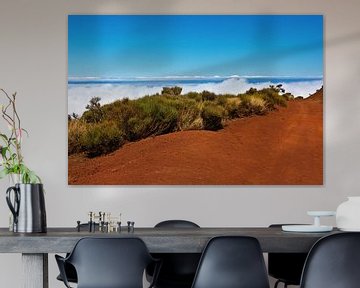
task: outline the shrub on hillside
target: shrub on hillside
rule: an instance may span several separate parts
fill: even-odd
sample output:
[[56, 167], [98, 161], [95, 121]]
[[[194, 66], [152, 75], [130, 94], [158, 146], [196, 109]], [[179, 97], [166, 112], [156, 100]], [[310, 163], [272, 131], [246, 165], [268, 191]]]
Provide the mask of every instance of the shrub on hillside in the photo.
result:
[[294, 100], [295, 99], [294, 95], [293, 95], [290, 93], [286, 93], [282, 95], [285, 99], [286, 98], [287, 101]]
[[103, 120], [104, 112], [103, 114], [102, 108], [100, 102], [101, 98], [99, 97], [94, 97], [90, 99], [89, 103], [86, 107], [87, 111], [85, 111], [82, 117], [82, 118], [85, 122], [92, 123], [97, 123]]
[[69, 154], [83, 152], [92, 157], [110, 152], [122, 146], [125, 141], [136, 141], [154, 135], [159, 135], [181, 130], [203, 129], [216, 131], [223, 128], [224, 120], [255, 115], [262, 115], [279, 106], [286, 106], [287, 100], [292, 99], [291, 94], [284, 93], [282, 87], [273, 86], [259, 90], [252, 88], [245, 93], [236, 95], [230, 94], [216, 94], [210, 91], [192, 92], [182, 95], [182, 87], [164, 87], [160, 94], [149, 95], [133, 100], [125, 99], [101, 106], [100, 98], [94, 97], [90, 101], [81, 117], [68, 116], [68, 147]]
[[124, 124], [126, 127], [126, 131], [125, 138], [129, 141], [135, 141], [150, 136], [150, 131], [147, 130], [148, 128], [151, 124], [151, 120], [152, 119], [148, 118], [130, 117]]
[[203, 128], [203, 124], [202, 119], [200, 113], [201, 110], [199, 105], [190, 105], [192, 106], [185, 107], [179, 112], [177, 124], [177, 130], [199, 130]]
[[241, 101], [238, 108], [238, 117], [247, 117], [252, 115], [251, 110], [251, 100], [250, 102], [251, 96], [246, 95], [242, 95], [244, 96], [241, 96]]
[[232, 98], [234, 96], [232, 95], [218, 95], [215, 100], [216, 100], [216, 104], [219, 105], [223, 107], [227, 104], [228, 98]]
[[276, 106], [281, 106], [285, 107], [287, 99], [281, 95], [279, 93], [275, 88], [265, 88], [263, 89], [258, 91], [262, 98], [265, 100], [267, 109], [271, 110], [275, 109]]
[[256, 94], [253, 95], [243, 95], [240, 97], [241, 101], [237, 112], [238, 113], [238, 117], [248, 117], [254, 115], [265, 115], [268, 109], [266, 101], [260, 96]]
[[202, 97], [200, 93], [196, 92], [190, 92], [184, 95], [184, 96], [188, 98], [192, 99], [199, 102], [202, 101]]
[[87, 126], [85, 133], [81, 136], [80, 141], [82, 146], [85, 150], [88, 157], [93, 157], [108, 153], [114, 151], [120, 147], [124, 144], [124, 139], [122, 133], [114, 122], [104, 121], [104, 122], [92, 124]]
[[259, 97], [250, 97], [250, 107], [252, 114], [258, 115], [262, 115], [266, 114], [267, 110], [266, 109], [266, 104], [265, 100]]
[[69, 154], [79, 153], [84, 151], [84, 148], [80, 140], [82, 136], [86, 133], [87, 125], [85, 122], [78, 120], [70, 120], [72, 121], [68, 121], [68, 154], [71, 155]]
[[203, 91], [200, 93], [203, 101], [212, 101], [216, 99], [216, 95], [215, 93], [204, 90], [205, 91]]
[[249, 95], [253, 95], [253, 94], [257, 93], [258, 90], [255, 88], [251, 87], [250, 89], [245, 92], [245, 93]]
[[144, 114], [139, 116], [146, 122], [146, 130], [141, 138], [144, 138], [151, 135], [159, 135], [175, 131], [177, 125], [178, 111], [176, 108], [171, 105], [171, 100], [167, 100], [160, 96], [155, 96], [153, 97], [145, 97], [141, 99], [137, 102], [143, 113]]
[[241, 101], [239, 97], [230, 97], [225, 100], [227, 100], [224, 106], [225, 110], [225, 113], [228, 119], [232, 119], [241, 117], [240, 112], [240, 105]]
[[[103, 106], [103, 111], [105, 111], [105, 120], [110, 121], [115, 123], [120, 131], [122, 131], [122, 134], [125, 140], [132, 141], [139, 139], [139, 136], [135, 136], [139, 133], [133, 130], [140, 131], [140, 127], [135, 127], [134, 121], [141, 120], [143, 117], [143, 112], [141, 108], [137, 105], [135, 101], [128, 100], [127, 98], [123, 100], [114, 102], [114, 103]], [[140, 122], [141, 126], [144, 124]]]
[[172, 95], [176, 96], [181, 95], [182, 89], [181, 87], [175, 86], [173, 87], [163, 87], [161, 94], [164, 95]]
[[208, 104], [206, 105], [205, 105], [201, 113], [201, 116], [203, 120], [203, 126], [205, 130], [210, 130], [215, 131], [223, 128], [222, 120], [223, 118], [224, 112], [223, 108], [213, 104]]

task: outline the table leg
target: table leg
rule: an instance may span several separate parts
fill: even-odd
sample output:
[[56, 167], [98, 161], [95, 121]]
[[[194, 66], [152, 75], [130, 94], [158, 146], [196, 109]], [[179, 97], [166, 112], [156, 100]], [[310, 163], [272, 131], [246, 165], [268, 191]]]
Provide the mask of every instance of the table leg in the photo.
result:
[[22, 253], [22, 262], [23, 284], [23, 288], [48, 288], [48, 254], [38, 254]]

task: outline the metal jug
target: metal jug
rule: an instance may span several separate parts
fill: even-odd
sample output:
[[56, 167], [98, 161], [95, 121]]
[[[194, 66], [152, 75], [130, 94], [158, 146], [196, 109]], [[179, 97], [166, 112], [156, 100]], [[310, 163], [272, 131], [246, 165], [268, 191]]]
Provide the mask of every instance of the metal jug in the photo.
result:
[[[42, 184], [15, 184], [15, 186], [8, 188], [6, 192], [6, 200], [9, 207], [13, 215], [13, 232], [30, 233], [42, 233], [47, 232], [46, 217], [45, 204], [44, 193]], [[13, 198], [13, 202], [12, 204], [11, 197], [12, 192], [14, 192]]]

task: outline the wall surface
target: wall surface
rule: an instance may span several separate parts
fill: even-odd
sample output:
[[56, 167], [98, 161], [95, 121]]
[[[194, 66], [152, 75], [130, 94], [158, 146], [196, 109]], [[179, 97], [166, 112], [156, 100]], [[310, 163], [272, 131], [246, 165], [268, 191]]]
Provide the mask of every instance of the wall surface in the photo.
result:
[[[359, 83], [360, 71], [360, 23], [359, 16], [360, 2], [356, 0], [314, 0], [310, 2], [303, 0], [220, 0], [101, 0], [30, 0], [0, 0], [0, 87], [18, 92], [18, 104], [24, 127], [30, 132], [30, 137], [24, 141], [24, 153], [27, 163], [41, 176], [46, 188], [48, 226], [73, 226], [78, 219], [85, 220], [88, 210], [103, 210], [115, 213], [122, 212], [125, 220], [134, 220], [137, 226], [151, 226], [165, 218], [185, 218], [195, 221], [202, 226], [264, 226], [278, 222], [311, 222], [306, 210], [333, 210], [349, 195], [359, 195], [360, 148], [360, 99], [359, 90], [353, 87]], [[323, 14], [325, 26], [324, 40], [325, 44], [325, 101], [324, 134], [325, 156], [325, 186], [219, 186], [150, 186], [68, 187], [67, 182], [67, 14]], [[0, 259], [1, 287], [21, 287], [20, 255], [1, 254]], [[4, 192], [0, 206], [0, 226], [8, 226], [8, 209], [5, 202], [5, 190], [9, 183], [2, 179], [0, 189]], [[57, 273], [54, 258], [50, 254], [50, 287], [63, 287], [54, 279]], [[334, 219], [327, 222], [334, 224]]]

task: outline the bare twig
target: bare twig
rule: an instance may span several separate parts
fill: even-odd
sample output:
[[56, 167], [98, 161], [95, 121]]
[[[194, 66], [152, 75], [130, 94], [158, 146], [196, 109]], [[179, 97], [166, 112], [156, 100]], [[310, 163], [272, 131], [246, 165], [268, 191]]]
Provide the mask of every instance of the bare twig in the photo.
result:
[[[8, 104], [6, 106], [2, 107], [2, 115], [3, 119], [7, 122], [11, 129], [11, 134], [9, 138], [8, 139], [8, 145], [14, 147], [17, 155], [17, 161], [19, 165], [22, 162], [23, 158], [21, 152], [21, 137], [22, 131], [20, 118], [17, 112], [16, 105], [16, 93], [14, 93], [10, 96], [4, 89], [0, 89], [0, 91], [4, 93], [4, 94], [8, 100]], [[8, 110], [11, 106], [12, 112], [12, 117], [9, 115]]]

